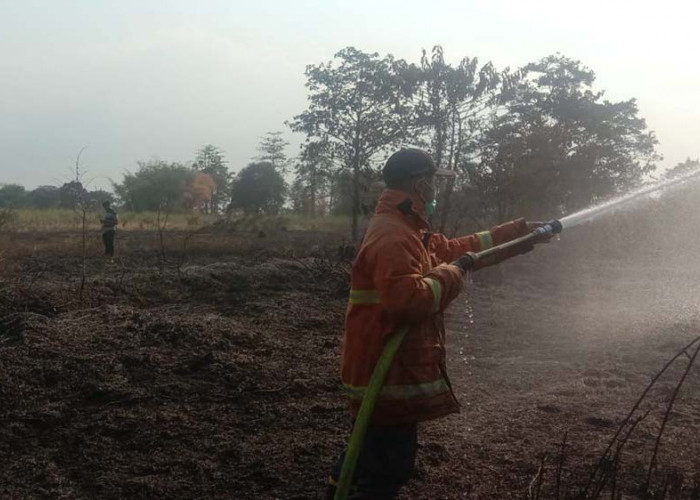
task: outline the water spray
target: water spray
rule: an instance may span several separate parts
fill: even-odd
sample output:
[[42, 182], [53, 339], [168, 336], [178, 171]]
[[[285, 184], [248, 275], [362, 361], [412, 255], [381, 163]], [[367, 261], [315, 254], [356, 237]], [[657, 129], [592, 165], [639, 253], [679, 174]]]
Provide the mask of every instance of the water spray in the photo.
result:
[[591, 220], [601, 214], [626, 203], [640, 199], [647, 195], [667, 189], [671, 187], [676, 187], [691, 179], [695, 179], [700, 177], [700, 169], [699, 169], [686, 174], [640, 188], [627, 194], [566, 216], [560, 219], [563, 228], [570, 228]]
[[619, 197], [566, 216], [560, 219], [554, 219], [537, 228], [527, 235], [480, 252], [469, 252], [453, 263], [465, 270], [477, 270], [488, 265], [488, 258], [504, 250], [538, 238], [545, 234], [558, 234], [565, 228], [570, 228], [591, 220], [604, 213], [631, 202], [639, 200], [648, 195], [662, 191], [672, 187], [677, 187], [689, 180], [700, 178], [700, 168], [687, 174], [646, 186]]

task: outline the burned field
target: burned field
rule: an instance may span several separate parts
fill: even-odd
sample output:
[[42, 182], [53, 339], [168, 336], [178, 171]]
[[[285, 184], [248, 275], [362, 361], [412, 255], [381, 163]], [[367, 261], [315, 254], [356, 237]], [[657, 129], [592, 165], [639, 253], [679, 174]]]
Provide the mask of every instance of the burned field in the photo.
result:
[[138, 259], [123, 259], [124, 274], [92, 260], [85, 305], [74, 304], [78, 281], [68, 273], [78, 263], [36, 259], [17, 262], [17, 279], [4, 285], [2, 299], [2, 342], [0, 362], [2, 377], [2, 492], [4, 497], [125, 498], [260, 498], [285, 495], [287, 482], [314, 484], [310, 470], [321, 470], [317, 455], [330, 455], [331, 449], [319, 449], [335, 427], [342, 427], [343, 407], [335, 380], [338, 350], [338, 331], [346, 296], [345, 274], [337, 275], [337, 267], [306, 259], [257, 261], [237, 259], [191, 265], [177, 276], [173, 270], [160, 275], [156, 267], [139, 266]]
[[[82, 261], [75, 255], [38, 251], [34, 256], [10, 255], [3, 260], [0, 308], [0, 495], [4, 498], [218, 498], [319, 499], [330, 464], [348, 436], [349, 426], [338, 375], [343, 318], [348, 292], [348, 264], [320, 255], [313, 245], [299, 246], [294, 255], [271, 243], [268, 250], [192, 251], [184, 259], [174, 253], [164, 265], [135, 241], [114, 266], [89, 256], [83, 300], [77, 298]], [[685, 345], [700, 334], [697, 318], [700, 277], [697, 230], [663, 233], [664, 223], [621, 215], [624, 224], [605, 221], [580, 228], [522, 258], [472, 276], [468, 288], [448, 312], [449, 372], [463, 412], [422, 426], [417, 472], [401, 498], [448, 499], [572, 498], [583, 489], [611, 438], [653, 376]], [[678, 395], [674, 390], [694, 351], [690, 348], [651, 389], [634, 417], [643, 416], [626, 440], [616, 462], [615, 489], [635, 499], [643, 485], [668, 403], [673, 399], [651, 477], [651, 490], [670, 498], [697, 498], [700, 466], [700, 365], [689, 372]], [[8, 256], [12, 238], [3, 240]], [[45, 241], [63, 237], [44, 233]], [[609, 498], [613, 480], [604, 488]]]

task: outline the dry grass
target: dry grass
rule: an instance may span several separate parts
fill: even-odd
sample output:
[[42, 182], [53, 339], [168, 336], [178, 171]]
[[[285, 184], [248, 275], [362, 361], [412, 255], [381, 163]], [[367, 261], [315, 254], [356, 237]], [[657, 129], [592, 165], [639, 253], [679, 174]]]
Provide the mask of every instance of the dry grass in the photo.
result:
[[[190, 231], [214, 225], [224, 224], [232, 230], [243, 231], [275, 230], [283, 228], [292, 231], [298, 230], [343, 233], [349, 231], [350, 223], [348, 216], [330, 216], [311, 218], [293, 214], [284, 214], [277, 216], [255, 215], [247, 216], [239, 215], [228, 217], [220, 215], [210, 215], [186, 213], [172, 213], [168, 215], [167, 230]], [[0, 218], [0, 229], [5, 231], [20, 232], [75, 231], [81, 227], [80, 214], [70, 210], [60, 209], [41, 210], [35, 209], [18, 209]], [[128, 231], [150, 231], [157, 228], [157, 212], [119, 212], [119, 228]], [[91, 211], [88, 215], [88, 229], [97, 231], [100, 227], [100, 211]]]
[[[256, 254], [291, 257], [334, 253], [338, 245], [345, 243], [350, 225], [347, 217], [331, 217], [309, 218], [296, 215], [262, 216], [235, 216], [230, 218], [197, 214], [169, 214], [164, 233], [164, 247], [167, 258], [181, 259], [190, 255], [243, 255]], [[9, 215], [0, 229], [0, 247], [6, 257], [77, 256], [81, 254], [80, 215], [68, 210], [18, 210]], [[116, 239], [116, 251], [118, 256], [155, 254], [160, 251], [156, 212], [135, 213], [125, 212], [119, 214], [120, 222]], [[88, 218], [87, 255], [94, 257], [103, 253], [98, 213], [89, 213]]]
[[[309, 256], [326, 257], [336, 257], [338, 246], [345, 243], [344, 235], [317, 231], [218, 231], [205, 228], [196, 231], [169, 230], [164, 233], [164, 247], [166, 260], [172, 263], [182, 263], [192, 258], [234, 255], [254, 255], [260, 257], [283, 257], [292, 258]], [[80, 231], [53, 231], [41, 233], [30, 232], [0, 233], [0, 264], [2, 259], [33, 258], [61, 258], [78, 257], [82, 255]], [[154, 230], [145, 231], [117, 231], [115, 246], [117, 258], [134, 257], [157, 258], [161, 250], [158, 232]], [[86, 252], [89, 259], [101, 256], [104, 251], [100, 233], [92, 230], [88, 235]]]

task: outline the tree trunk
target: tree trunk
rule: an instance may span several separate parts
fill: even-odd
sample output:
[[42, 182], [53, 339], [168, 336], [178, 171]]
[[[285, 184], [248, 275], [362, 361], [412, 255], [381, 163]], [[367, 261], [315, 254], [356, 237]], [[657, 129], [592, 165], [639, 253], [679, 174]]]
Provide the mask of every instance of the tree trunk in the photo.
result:
[[[460, 160], [462, 132], [462, 120], [455, 106], [452, 111], [452, 129], [450, 151], [450, 158], [448, 168], [455, 171]], [[450, 178], [447, 184], [440, 221], [439, 231], [444, 234], [446, 230], [448, 219], [451, 207], [451, 197], [454, 190], [454, 179]], [[458, 125], [455, 139], [455, 120]]]
[[451, 208], [451, 196], [453, 192], [454, 183], [454, 179], [450, 178], [447, 183], [440, 220], [439, 232], [444, 234], [446, 228], [448, 216]]
[[357, 117], [355, 133], [355, 137], [353, 141], [353, 201], [352, 218], [351, 239], [353, 244], [357, 244], [359, 239], [359, 233], [358, 222], [360, 210], [360, 167], [361, 137], [360, 126], [362, 116], [362, 112], [358, 112]]
[[213, 194], [212, 195], [208, 208], [208, 212], [210, 215], [218, 213], [219, 197], [219, 193], [215, 190]]
[[316, 175], [312, 176], [311, 186], [311, 208], [310, 210], [311, 218], [315, 218], [316, 214], [316, 189], [317, 191], [316, 180], [315, 176]]
[[351, 239], [354, 244], [357, 244], [359, 239], [359, 232], [358, 223], [360, 208], [360, 164], [359, 151], [356, 150], [353, 161], [353, 201], [352, 220]]
[[450, 137], [449, 156], [447, 160], [447, 164], [446, 168], [454, 170], [456, 166], [455, 155], [456, 145], [456, 141], [455, 137], [456, 131], [455, 123], [457, 119], [457, 112], [456, 108], [453, 103], [450, 113]]

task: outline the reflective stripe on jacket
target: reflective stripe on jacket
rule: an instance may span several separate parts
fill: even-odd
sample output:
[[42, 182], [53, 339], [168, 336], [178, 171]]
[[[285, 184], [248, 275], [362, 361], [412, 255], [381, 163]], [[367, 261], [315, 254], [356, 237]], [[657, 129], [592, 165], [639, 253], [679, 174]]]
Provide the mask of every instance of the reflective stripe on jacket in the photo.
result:
[[[423, 213], [423, 203], [401, 191], [388, 189], [383, 192], [352, 268], [350, 297], [347, 310], [342, 359], [342, 379], [350, 401], [351, 413], [355, 416], [387, 337], [401, 325], [409, 324], [410, 328], [393, 362], [373, 415], [373, 424], [402, 424], [432, 419], [459, 411], [459, 405], [451, 389], [445, 366], [445, 334], [442, 313], [449, 303], [459, 295], [463, 281], [463, 273], [458, 267], [448, 264], [469, 251], [477, 252], [527, 234], [526, 222], [521, 219], [498, 226], [489, 231], [454, 239], [427, 232], [428, 224], [418, 213]], [[492, 263], [532, 249], [532, 243], [495, 256]]]

